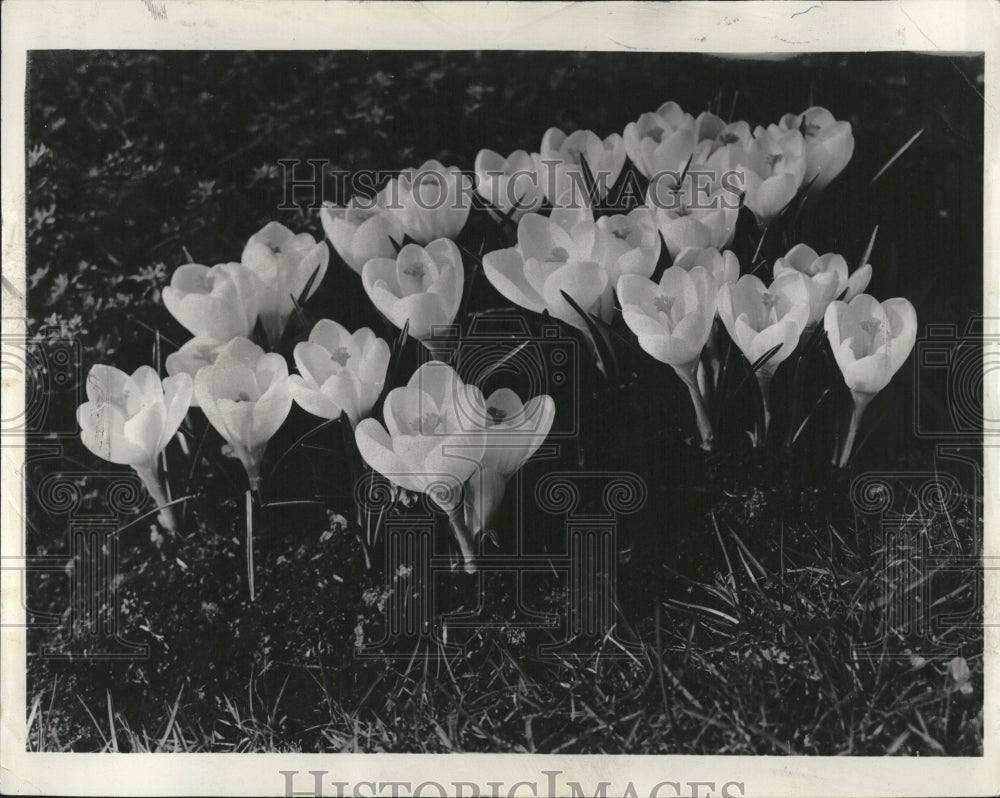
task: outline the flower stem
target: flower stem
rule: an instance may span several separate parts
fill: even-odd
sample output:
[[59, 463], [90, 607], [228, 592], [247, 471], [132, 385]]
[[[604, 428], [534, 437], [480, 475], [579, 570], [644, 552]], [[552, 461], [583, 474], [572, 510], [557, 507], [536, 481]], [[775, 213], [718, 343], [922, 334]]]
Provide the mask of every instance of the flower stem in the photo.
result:
[[838, 467], [842, 468], [846, 467], [850, 457], [863, 414], [871, 400], [872, 396], [853, 392], [853, 404], [848, 432], [843, 445], [838, 463]]
[[474, 538], [465, 521], [461, 503], [457, 508], [448, 511], [452, 531], [460, 547], [464, 560], [464, 570], [468, 573], [474, 573], [478, 570], [475, 561], [475, 547]]
[[168, 532], [177, 533], [177, 526], [176, 517], [173, 511], [167, 491], [154, 464], [152, 468], [134, 467], [134, 469], [160, 510], [159, 521]]
[[246, 549], [247, 579], [250, 598], [251, 602], [255, 600], [254, 567], [253, 530], [254, 495], [256, 491], [254, 487], [250, 487], [246, 492], [245, 517], [246, 515]]
[[700, 447], [705, 451], [711, 451], [713, 447], [713, 441], [714, 435], [709, 412], [703, 396], [698, 386], [697, 373], [698, 359], [685, 366], [675, 366], [675, 371], [688, 388], [694, 408], [698, 427], [702, 442]]

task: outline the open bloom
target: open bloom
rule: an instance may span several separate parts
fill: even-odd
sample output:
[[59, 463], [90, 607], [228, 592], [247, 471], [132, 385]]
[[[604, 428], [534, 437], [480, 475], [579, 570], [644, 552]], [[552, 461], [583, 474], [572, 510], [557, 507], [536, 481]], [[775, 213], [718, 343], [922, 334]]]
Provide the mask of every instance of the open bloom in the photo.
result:
[[[296, 302], [303, 301], [315, 292], [325, 275], [329, 260], [329, 249], [324, 241], [317, 242], [310, 234], [295, 234], [281, 223], [271, 222], [249, 238], [241, 256], [241, 262], [255, 274], [260, 282], [260, 318], [271, 347], [277, 347]], [[306, 297], [301, 296], [308, 284], [310, 290]]]
[[787, 114], [782, 117], [778, 126], [782, 131], [799, 130], [805, 139], [807, 165], [805, 177], [805, 182], [814, 181], [811, 188], [818, 190], [825, 188], [833, 179], [837, 177], [851, 159], [854, 148], [854, 141], [851, 124], [845, 121], [837, 121], [831, 113], [825, 108], [814, 106], [799, 114]]
[[622, 275], [635, 275], [646, 279], [653, 273], [661, 251], [661, 242], [652, 213], [645, 207], [640, 206], [627, 213], [601, 217], [596, 221], [595, 244], [591, 258], [605, 269], [608, 279], [600, 305], [599, 314], [603, 320], [610, 322], [613, 315], [613, 289]]
[[753, 141], [744, 149], [733, 148], [737, 166], [742, 167], [746, 205], [754, 214], [760, 227], [764, 227], [774, 220], [796, 195], [804, 180], [806, 169], [805, 143], [799, 130], [779, 131], [773, 127], [769, 129], [758, 127], [755, 131]]
[[[96, 364], [91, 370], [86, 381], [87, 402], [78, 407], [77, 415], [82, 441], [91, 452], [112, 463], [129, 465], [133, 467], [159, 506], [163, 509], [169, 501], [159, 477], [157, 458], [177, 431], [188, 409], [192, 393], [192, 381], [189, 375], [181, 374], [161, 380], [154, 369], [142, 365], [131, 376], [114, 367]], [[160, 516], [169, 530], [176, 529], [172, 515], [166, 507]]]
[[893, 298], [880, 303], [870, 295], [860, 294], [849, 302], [833, 301], [826, 310], [824, 324], [835, 359], [853, 396], [854, 404], [849, 430], [843, 446], [839, 463], [842, 468], [847, 464], [863, 412], [871, 400], [886, 386], [908, 357], [915, 343], [917, 324], [915, 309], [906, 298]]
[[327, 203], [320, 211], [321, 220], [327, 237], [338, 254], [351, 269], [360, 274], [364, 265], [368, 260], [379, 257], [394, 257], [396, 250], [392, 242], [402, 243], [403, 233], [397, 218], [371, 200], [352, 198], [345, 207], [340, 207]]
[[237, 339], [221, 350], [213, 364], [200, 369], [194, 378], [194, 391], [203, 412], [212, 425], [232, 447], [244, 466], [252, 489], [257, 490], [260, 480], [260, 466], [268, 442], [284, 421], [290, 410], [292, 401], [288, 386], [288, 370], [284, 357], [275, 353], [265, 353], [252, 342]]
[[[164, 363], [166, 372], [172, 376], [183, 373], [194, 378], [200, 369], [214, 364], [222, 354], [224, 360], [236, 361], [251, 365], [263, 353], [263, 349], [245, 337], [236, 337], [224, 343], [219, 343], [205, 338], [192, 338], [177, 351], [167, 356]], [[196, 395], [192, 392], [191, 407], [198, 407], [199, 403]]]
[[434, 334], [434, 328], [452, 324], [460, 306], [464, 283], [464, 271], [460, 253], [455, 243], [442, 237], [423, 247], [416, 244], [409, 244], [402, 248], [395, 259], [377, 258], [368, 262], [362, 270], [362, 282], [369, 297], [378, 310], [382, 313], [400, 330], [409, 322], [408, 334], [423, 342]]
[[585, 159], [595, 182], [598, 198], [603, 199], [619, 177], [623, 168], [626, 155], [622, 137], [616, 132], [603, 139], [590, 130], [577, 130], [567, 136], [560, 128], [548, 128], [543, 137], [537, 161], [538, 173], [547, 197], [553, 203], [562, 202], [567, 192], [571, 192], [581, 203], [586, 197], [586, 186], [581, 162]]
[[909, 356], [915, 342], [917, 323], [915, 310], [910, 302], [904, 298], [893, 298], [880, 303], [868, 294], [860, 294], [849, 302], [835, 301], [826, 310], [824, 322], [834, 356], [848, 386], [853, 392], [873, 396], [883, 389]]
[[328, 419], [339, 418], [343, 410], [351, 422], [355, 426], [361, 418], [367, 417], [382, 391], [390, 356], [388, 344], [378, 337], [368, 328], [362, 328], [352, 334], [334, 320], [322, 319], [316, 323], [309, 335], [308, 340], [297, 344], [293, 356], [300, 375], [289, 376], [289, 391], [294, 401], [311, 414]]
[[653, 212], [655, 222], [671, 256], [676, 258], [682, 250], [690, 247], [723, 249], [732, 242], [739, 212], [739, 185], [725, 186], [721, 179], [699, 184], [700, 177], [691, 174], [679, 185], [671, 175], [665, 174], [649, 184], [646, 206]]
[[684, 112], [676, 102], [666, 102], [655, 112], [644, 113], [635, 121], [627, 124], [622, 137], [626, 152], [630, 160], [645, 177], [650, 178], [657, 173], [669, 170], [680, 170], [693, 153], [698, 137], [695, 119], [689, 114]]
[[484, 436], [479, 413], [474, 411], [482, 406], [481, 396], [475, 397], [476, 389], [465, 386], [451, 367], [441, 361], [431, 361], [420, 367], [405, 386], [389, 391], [383, 407], [385, 426], [371, 418], [362, 420], [354, 431], [360, 453], [368, 465], [399, 487], [426, 494], [447, 513], [470, 570], [475, 555], [473, 538], [466, 525], [463, 513], [464, 485], [480, 466], [484, 452]]
[[767, 289], [756, 275], [745, 275], [736, 282], [724, 284], [719, 290], [718, 301], [719, 316], [730, 336], [752, 365], [777, 346], [777, 349], [766, 361], [757, 368], [755, 375], [760, 387], [763, 404], [765, 433], [770, 420], [769, 399], [770, 382], [778, 366], [794, 352], [808, 319], [809, 305], [805, 299], [779, 291]]
[[697, 381], [697, 368], [702, 350], [709, 338], [716, 312], [717, 286], [711, 274], [703, 266], [695, 266], [690, 271], [675, 265], [665, 270], [658, 284], [648, 279], [634, 275], [624, 275], [619, 279], [617, 289], [625, 323], [637, 337], [641, 348], [658, 360], [673, 367], [689, 389], [695, 409], [704, 449], [712, 448], [712, 429], [709, 415]]
[[[490, 149], [481, 149], [476, 157], [474, 167], [477, 179], [476, 191], [488, 202], [516, 222], [527, 213], [535, 211], [543, 204], [545, 197], [534, 158], [525, 151], [517, 150], [506, 158]], [[490, 208], [490, 214], [496, 216], [495, 212]]]
[[465, 516], [467, 525], [473, 534], [477, 534], [490, 525], [505, 494], [508, 481], [538, 449], [550, 431], [555, 415], [555, 404], [548, 394], [534, 397], [523, 403], [515, 391], [501, 387], [484, 400], [477, 388], [472, 394], [472, 401], [481, 401], [485, 448], [480, 469], [469, 478], [465, 494]]
[[537, 313], [548, 310], [550, 314], [581, 329], [586, 329], [586, 324], [562, 295], [563, 290], [585, 311], [598, 313], [601, 299], [608, 285], [608, 274], [592, 257], [597, 231], [596, 225], [592, 221], [578, 220], [553, 213], [551, 219], [532, 213], [523, 217], [518, 225], [516, 246], [487, 253], [483, 259], [484, 273], [497, 290], [506, 298], [515, 304]]
[[627, 214], [604, 217], [595, 222], [588, 206], [579, 208], [555, 208], [550, 218], [530, 213], [521, 219], [517, 230], [518, 244], [514, 247], [495, 251], [483, 257], [484, 273], [498, 291], [513, 303], [537, 313], [545, 311], [585, 332], [587, 324], [563, 296], [563, 291], [585, 311], [610, 321], [613, 309], [613, 288], [621, 274], [636, 274], [646, 277], [653, 273], [660, 251], [660, 243], [647, 208], [637, 208]]
[[384, 188], [382, 194], [387, 208], [394, 216], [403, 232], [418, 244], [426, 244], [438, 238], [457, 238], [467, 222], [472, 204], [472, 181], [455, 166], [447, 167], [435, 160], [428, 160], [418, 168], [405, 169]]
[[167, 310], [187, 329], [195, 336], [219, 342], [238, 336], [251, 336], [258, 316], [261, 286], [254, 273], [239, 263], [217, 264], [211, 268], [198, 264], [188, 264], [178, 267], [173, 273], [170, 285], [163, 289], [162, 298]]
[[810, 306], [809, 326], [815, 325], [823, 319], [827, 306], [846, 289], [844, 300], [848, 302], [866, 288], [871, 278], [872, 268], [870, 264], [866, 264], [849, 275], [847, 261], [840, 255], [831, 252], [820, 256], [810, 247], [804, 244], [797, 244], [782, 258], [777, 259], [773, 268], [774, 284], [799, 281], [804, 287]]
[[774, 347], [780, 344], [780, 348], [758, 371], [773, 374], [779, 365], [794, 351], [808, 318], [809, 306], [803, 301], [795, 302], [785, 294], [768, 290], [756, 275], [744, 275], [737, 282], [724, 284], [719, 290], [718, 305], [720, 318], [732, 338], [749, 361], [753, 363]]

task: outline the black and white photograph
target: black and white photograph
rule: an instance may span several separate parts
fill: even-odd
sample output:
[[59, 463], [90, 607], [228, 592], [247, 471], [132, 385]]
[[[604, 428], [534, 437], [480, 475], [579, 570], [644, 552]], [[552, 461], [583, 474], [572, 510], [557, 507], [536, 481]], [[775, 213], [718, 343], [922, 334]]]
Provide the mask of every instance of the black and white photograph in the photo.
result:
[[997, 158], [996, 3], [291, 3], [49, 2], [4, 3], [3, 233], [3, 792], [13, 794], [536, 796], [977, 795], [998, 791], [994, 593], [1000, 320], [991, 157]]

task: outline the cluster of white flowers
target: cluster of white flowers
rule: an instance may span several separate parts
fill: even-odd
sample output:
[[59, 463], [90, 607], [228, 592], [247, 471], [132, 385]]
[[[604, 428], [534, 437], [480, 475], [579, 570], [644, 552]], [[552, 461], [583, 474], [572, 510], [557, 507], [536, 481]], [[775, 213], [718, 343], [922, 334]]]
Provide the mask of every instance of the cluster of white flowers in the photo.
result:
[[[822, 322], [855, 403], [855, 417], [842, 459], [845, 463], [861, 411], [899, 369], [915, 343], [916, 319], [912, 304], [899, 298], [880, 303], [863, 292], [872, 276], [867, 263], [850, 275], [845, 258], [798, 244], [773, 263], [771, 285], [741, 271], [731, 246], [741, 202], [752, 211], [762, 232], [802, 191], [822, 191], [846, 166], [855, 147], [850, 124], [817, 107], [752, 131], [747, 122], [727, 122], [706, 111], [695, 118], [670, 101], [604, 139], [590, 131], [547, 130], [536, 154], [519, 150], [506, 157], [484, 148], [475, 159], [476, 184], [457, 168], [434, 161], [401, 172], [370, 202], [352, 201], [320, 211], [325, 233], [344, 262], [359, 274], [372, 303], [392, 324], [424, 343], [457, 318], [465, 284], [465, 268], [456, 239], [466, 225], [476, 190], [497, 222], [511, 225], [517, 243], [483, 256], [483, 272], [501, 295], [520, 307], [565, 321], [590, 335], [579, 309], [611, 324], [618, 300], [625, 323], [648, 354], [673, 368], [690, 390], [703, 445], [712, 448], [713, 436], [703, 353], [717, 353], [722, 327], [754, 367], [767, 411], [770, 376]], [[370, 416], [384, 390], [391, 349], [367, 327], [351, 333], [334, 320], [320, 319], [292, 354], [298, 373], [290, 375], [286, 358], [251, 341], [259, 325], [271, 350], [276, 349], [297, 303], [307, 301], [324, 278], [330, 257], [326, 243], [272, 222], [248, 239], [239, 262], [180, 266], [163, 292], [164, 306], [194, 337], [166, 359], [166, 380], [146, 365], [130, 376], [110, 366], [94, 366], [78, 416], [84, 443], [99, 457], [135, 467], [169, 520], [169, 501], [158, 476], [157, 459], [191, 407], [199, 407], [244, 464], [251, 488], [258, 488], [265, 446], [286, 419], [293, 402], [324, 420], [348, 417], [366, 463], [399, 487], [426, 493], [449, 515], [469, 566], [473, 568], [476, 536], [491, 524], [509, 479], [548, 436], [555, 413], [554, 401], [544, 394], [525, 401], [506, 388], [485, 397], [442, 362], [430, 361], [384, 398], [384, 426]], [[626, 158], [649, 182], [644, 203], [627, 212], [595, 217], [592, 202], [605, 200], [627, 167]], [[673, 262], [654, 283], [663, 247]], [[591, 182], [584, 202], [573, 198]]]

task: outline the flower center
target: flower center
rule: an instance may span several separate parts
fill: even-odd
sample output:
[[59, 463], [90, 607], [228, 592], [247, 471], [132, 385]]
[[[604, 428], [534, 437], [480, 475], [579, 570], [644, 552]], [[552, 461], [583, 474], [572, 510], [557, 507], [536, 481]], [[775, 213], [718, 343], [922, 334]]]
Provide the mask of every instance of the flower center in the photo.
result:
[[441, 415], [437, 413], [431, 412], [422, 416], [418, 422], [419, 427], [417, 433], [425, 435], [433, 434], [442, 425], [443, 419]]
[[555, 247], [546, 262], [554, 263], [555, 262], [566, 263], [569, 259], [569, 253], [564, 247]]
[[662, 294], [658, 294], [654, 300], [654, 305], [658, 311], [663, 313], [669, 316], [676, 299], [672, 297]]
[[341, 366], [344, 367], [349, 359], [350, 357], [350, 353], [346, 347], [340, 347], [330, 354], [330, 360], [335, 361]]
[[657, 143], [661, 143], [665, 132], [663, 128], [657, 126], [648, 131], [647, 136], [652, 139]]
[[268, 244], [270, 251], [274, 254], [280, 254], [281, 250], [280, 245], [274, 244]]
[[770, 312], [774, 309], [778, 302], [778, 297], [772, 293], [765, 291], [762, 295], [762, 301], [766, 310]]
[[718, 139], [719, 143], [725, 145], [734, 143], [738, 143], [739, 139], [737, 135], [731, 132], [724, 132], [719, 135]]
[[882, 323], [880, 320], [872, 318], [873, 319], [866, 319], [860, 323], [861, 328], [872, 338], [874, 338], [882, 328]]
[[489, 417], [488, 421], [493, 424], [500, 424], [507, 418], [507, 411], [497, 407], [491, 406], [487, 408], [487, 414]]
[[251, 401], [249, 396], [247, 392], [240, 392], [234, 402], [238, 403], [241, 402], [247, 402]]
[[624, 227], [612, 231], [612, 235], [618, 239], [623, 241], [627, 240], [631, 232], [628, 227]]
[[768, 166], [773, 170], [778, 163], [783, 159], [784, 155], [781, 153], [767, 155], [766, 159]]

